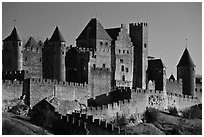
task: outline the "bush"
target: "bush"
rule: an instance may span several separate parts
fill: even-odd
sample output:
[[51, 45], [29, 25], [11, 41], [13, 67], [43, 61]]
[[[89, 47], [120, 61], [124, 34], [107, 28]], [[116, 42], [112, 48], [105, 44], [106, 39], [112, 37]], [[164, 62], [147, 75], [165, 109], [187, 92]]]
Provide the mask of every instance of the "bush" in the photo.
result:
[[147, 108], [145, 112], [144, 113], [144, 120], [148, 123], [153, 123], [158, 121], [159, 113], [159, 111], [157, 109], [153, 108]]
[[168, 109], [170, 114], [176, 116], [178, 116], [178, 112], [176, 107], [169, 107]]
[[200, 105], [196, 105], [194, 106], [190, 107], [192, 108], [187, 109], [182, 112], [184, 118], [191, 119], [202, 119], [202, 108], [201, 110]]

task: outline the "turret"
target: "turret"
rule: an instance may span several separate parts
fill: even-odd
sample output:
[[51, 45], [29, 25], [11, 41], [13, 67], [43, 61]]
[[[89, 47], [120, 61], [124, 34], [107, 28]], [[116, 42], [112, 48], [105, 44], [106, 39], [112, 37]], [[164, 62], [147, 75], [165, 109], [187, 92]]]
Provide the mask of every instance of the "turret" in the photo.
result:
[[3, 40], [3, 44], [2, 57], [3, 67], [3, 71], [11, 71], [22, 70], [22, 63], [23, 59], [22, 48], [22, 41], [17, 31], [16, 27], [14, 27], [11, 33], [8, 37]]
[[183, 83], [183, 94], [186, 95], [190, 95], [194, 96], [195, 86], [195, 67], [196, 67], [189, 53], [187, 47], [184, 51], [184, 52], [177, 66], [177, 80], [182, 79]]
[[43, 51], [43, 77], [45, 78], [56, 79], [60, 81], [65, 81], [65, 62], [66, 48], [66, 44], [62, 34], [60, 31], [58, 26], [57, 26], [54, 31], [54, 32], [49, 40], [46, 40]]
[[141, 88], [146, 89], [146, 85], [147, 81], [146, 80], [146, 76], [148, 65], [147, 56], [148, 58], [148, 27], [147, 23], [143, 23], [144, 22], [140, 23], [131, 23], [129, 26], [130, 35], [132, 43], [133, 43], [134, 49], [134, 61], [133, 78], [133, 88]]

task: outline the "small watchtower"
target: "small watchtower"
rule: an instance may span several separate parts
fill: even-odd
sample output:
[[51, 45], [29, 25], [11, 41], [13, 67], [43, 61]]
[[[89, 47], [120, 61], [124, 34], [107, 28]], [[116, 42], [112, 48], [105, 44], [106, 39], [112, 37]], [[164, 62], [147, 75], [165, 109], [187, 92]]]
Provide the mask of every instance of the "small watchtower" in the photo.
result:
[[19, 35], [15, 26], [14, 27], [11, 33], [8, 37], [3, 40], [3, 44], [2, 57], [3, 67], [3, 71], [13, 71], [22, 70], [23, 61], [22, 46], [22, 41]]
[[195, 86], [195, 67], [196, 67], [191, 57], [187, 48], [186, 47], [181, 58], [177, 66], [177, 80], [182, 79], [183, 83], [183, 94], [186, 95], [190, 95], [194, 96]]

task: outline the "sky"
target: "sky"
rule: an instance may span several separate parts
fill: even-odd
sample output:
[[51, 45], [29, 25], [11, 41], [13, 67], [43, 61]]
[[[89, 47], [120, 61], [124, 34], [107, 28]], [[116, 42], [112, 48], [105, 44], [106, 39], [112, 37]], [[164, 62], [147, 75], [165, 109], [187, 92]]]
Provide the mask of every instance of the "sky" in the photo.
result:
[[20, 3], [2, 2], [2, 40], [10, 34], [15, 24], [20, 35], [23, 40], [27, 40], [31, 36], [37, 39], [41, 39], [43, 41], [48, 37], [50, 38], [57, 24], [58, 25], [68, 45], [75, 45], [75, 40], [92, 17], [97, 17], [100, 23], [106, 28], [120, 27], [122, 23], [126, 25], [128, 29], [129, 23], [144, 22], [148, 22], [148, 48], [149, 56], [154, 56], [163, 60], [163, 62], [167, 68], [167, 79], [172, 73], [176, 78], [176, 67], [187, 45], [187, 47], [193, 60], [196, 65], [196, 74], [202, 74], [202, 3], [197, 2], [193, 3], [192, 2], [170, 3], [147, 2], [143, 3], [136, 2], [118, 3], [115, 2], [111, 3], [107, 2], [99, 3], [100, 2], [92, 3], [91, 2], [85, 3], [81, 2], [73, 3], [69, 2], [65, 3], [30, 3], [32, 2], [24, 3]]

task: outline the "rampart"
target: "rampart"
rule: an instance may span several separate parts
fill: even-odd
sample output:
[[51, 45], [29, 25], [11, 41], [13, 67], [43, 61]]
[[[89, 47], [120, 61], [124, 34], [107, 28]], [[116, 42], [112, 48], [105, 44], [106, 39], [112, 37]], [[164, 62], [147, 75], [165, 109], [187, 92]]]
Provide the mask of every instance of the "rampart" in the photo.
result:
[[94, 119], [92, 115], [88, 115], [76, 112], [74, 112], [71, 114], [67, 114], [66, 116], [62, 115], [57, 112], [55, 112], [58, 118], [65, 127], [63, 128], [66, 128], [71, 131], [71, 134], [80, 135], [78, 134], [82, 135], [86, 134], [91, 135], [115, 135], [123, 133], [119, 126], [115, 126], [112, 124], [107, 122], [107, 121], [99, 119]]
[[14, 99], [18, 99], [22, 96], [23, 86], [23, 81], [9, 80], [3, 80], [2, 83], [2, 110], [7, 109], [6, 107], [5, 109], [6, 105], [10, 102], [10, 100]]
[[[147, 102], [147, 95], [145, 91], [137, 89], [138, 90], [127, 88], [122, 88], [124, 89], [119, 89], [109, 93], [110, 94], [105, 97], [105, 95], [103, 96], [99, 96], [94, 99], [90, 99], [89, 101], [91, 102], [95, 102], [93, 104], [89, 103], [90, 107], [88, 107], [88, 112], [86, 113], [93, 115], [94, 118], [105, 119], [108, 121], [114, 121], [117, 117], [121, 117], [124, 116], [128, 119], [133, 118], [139, 121], [140, 120], [141, 120], [143, 112], [146, 110]], [[122, 94], [126, 96], [126, 99], [122, 98]], [[111, 98], [111, 96], [112, 95], [115, 97]], [[118, 96], [118, 100], [117, 98]]]
[[197, 97], [190, 96], [181, 94], [173, 93], [167, 93], [168, 101], [168, 107], [175, 107], [178, 109], [176, 110], [182, 111], [190, 107], [199, 103], [197, 99]]
[[25, 87], [27, 87], [26, 92], [23, 93], [30, 97], [29, 101], [30, 106], [32, 107], [44, 98], [54, 96], [59, 99], [64, 100], [77, 100], [81, 103], [86, 104], [86, 101], [88, 97], [88, 88], [87, 84], [76, 83], [68, 82], [62, 82], [54, 80], [49, 79], [45, 79], [31, 78], [28, 83], [29, 85]]
[[[105, 120], [111, 121], [115, 119], [116, 117], [120, 116], [124, 116], [128, 119], [133, 118], [139, 121], [141, 120], [142, 116], [146, 109], [146, 107], [153, 107], [163, 111], [168, 110], [169, 107], [175, 107], [179, 110], [177, 111], [182, 111], [194, 105], [198, 104], [197, 97], [195, 97], [179, 94], [171, 93], [167, 93], [163, 91], [148, 90], [138, 89], [128, 89], [122, 88], [126, 90], [115, 90], [113, 95], [117, 98], [111, 98], [111, 92], [108, 94], [104, 94], [88, 100], [88, 114], [90, 114], [94, 116], [94, 118], [107, 119]], [[124, 94], [126, 94], [126, 98], [121, 98], [119, 97]]]
[[182, 87], [183, 89], [182, 84], [183, 86], [182, 81], [182, 79], [178, 80], [167, 79], [166, 82], [166, 89], [167, 93], [173, 93], [182, 94], [182, 89], [183, 91]]

